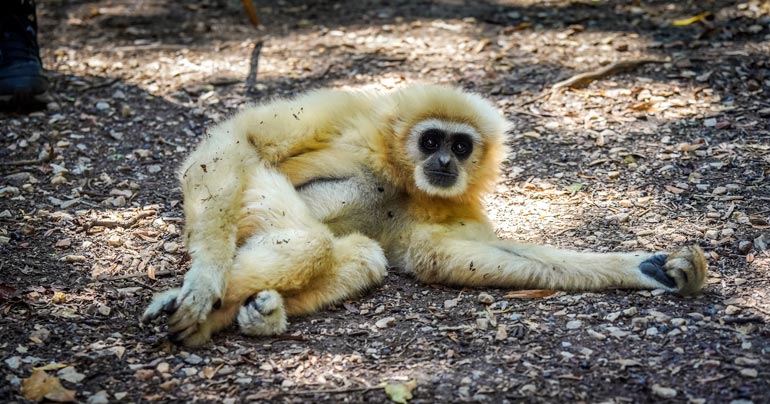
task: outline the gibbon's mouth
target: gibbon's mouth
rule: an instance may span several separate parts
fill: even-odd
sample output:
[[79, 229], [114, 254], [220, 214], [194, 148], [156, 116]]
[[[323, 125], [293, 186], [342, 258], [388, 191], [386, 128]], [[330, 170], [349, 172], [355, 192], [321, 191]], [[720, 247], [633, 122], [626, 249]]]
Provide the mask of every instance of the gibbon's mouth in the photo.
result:
[[453, 186], [459, 176], [455, 173], [437, 170], [425, 170], [424, 172], [430, 184], [434, 186], [443, 187], [448, 187]]

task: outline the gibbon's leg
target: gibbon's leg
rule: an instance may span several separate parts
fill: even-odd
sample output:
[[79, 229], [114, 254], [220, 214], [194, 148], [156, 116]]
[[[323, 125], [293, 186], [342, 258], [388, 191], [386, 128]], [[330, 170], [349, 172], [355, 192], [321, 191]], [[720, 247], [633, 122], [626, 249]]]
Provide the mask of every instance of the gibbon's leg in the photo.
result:
[[[263, 166], [255, 166], [246, 190], [243, 194], [243, 215], [238, 224], [238, 234], [246, 240], [238, 249], [229, 275], [222, 307], [212, 312], [205, 321], [193, 327], [181, 328], [169, 327], [173, 340], [192, 346], [200, 345], [208, 341], [213, 333], [231, 324], [237, 313], [241, 330], [247, 335], [270, 335], [283, 332], [286, 327], [286, 315], [311, 312], [326, 304], [343, 299], [380, 281], [385, 272], [385, 256], [376, 242], [357, 233], [336, 239], [327, 227], [314, 218], [287, 178], [274, 169]], [[150, 307], [155, 311], [165, 310], [174, 292], [166, 292], [159, 295]]]
[[[369, 97], [346, 92], [332, 91], [317, 91], [296, 99], [274, 101], [269, 104], [246, 109], [212, 129], [181, 166], [179, 174], [183, 189], [186, 225], [185, 236], [188, 251], [192, 258], [192, 265], [176, 298], [176, 310], [168, 310], [170, 328], [177, 330], [194, 328], [205, 320], [213, 307], [219, 307], [229, 271], [232, 266], [236, 248], [236, 232], [241, 206], [241, 198], [252, 169], [255, 165], [280, 165], [288, 156], [297, 156], [324, 148], [331, 138], [338, 135], [336, 130], [342, 117], [371, 109]], [[326, 157], [287, 165], [284, 173], [297, 181], [305, 180], [308, 173], [318, 176], [344, 174], [351, 169], [351, 162]], [[160, 316], [163, 312], [147, 310], [144, 320]]]
[[[280, 270], [286, 276], [293, 276], [289, 273], [293, 268], [295, 278], [290, 284], [261, 279], [264, 275], [271, 276], [271, 271], [254, 258], [262, 254], [258, 247], [245, 249], [240, 253], [231, 279], [232, 289], [228, 289], [227, 296], [228, 300], [250, 295], [238, 312], [237, 319], [241, 332], [246, 335], [273, 335], [281, 333], [287, 328], [286, 317], [311, 313], [329, 305], [354, 296], [379, 283], [386, 274], [386, 259], [380, 246], [373, 240], [359, 234], [352, 234], [339, 238], [328, 237], [332, 244], [324, 251], [313, 251], [306, 254], [294, 252], [294, 264], [292, 269]], [[303, 267], [311, 268], [305, 274]]]
[[[596, 290], [612, 288], [660, 288], [686, 295], [697, 293], [702, 287], [706, 277], [707, 265], [702, 252], [698, 246], [685, 247], [670, 255], [644, 252], [622, 253], [587, 253], [558, 249], [553, 247], [516, 243], [497, 239], [484, 224], [461, 226], [419, 225], [413, 230], [404, 263], [421, 281], [469, 286], [485, 286], [571, 290]], [[474, 236], [484, 238], [478, 241], [470, 240]]]

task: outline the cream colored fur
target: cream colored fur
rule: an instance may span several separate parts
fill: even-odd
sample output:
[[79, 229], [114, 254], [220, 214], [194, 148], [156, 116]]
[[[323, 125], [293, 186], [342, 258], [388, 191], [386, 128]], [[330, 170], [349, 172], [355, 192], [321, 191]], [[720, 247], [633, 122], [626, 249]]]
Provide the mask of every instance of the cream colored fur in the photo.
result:
[[[582, 253], [497, 239], [483, 209], [482, 198], [496, 182], [500, 163], [506, 153], [505, 134], [510, 124], [484, 98], [452, 88], [432, 86], [411, 86], [389, 93], [324, 90], [248, 108], [215, 127], [183, 164], [180, 174], [185, 197], [186, 241], [193, 263], [180, 289], [173, 289], [157, 296], [144, 313], [147, 321], [169, 310], [169, 331], [187, 345], [202, 345], [217, 331], [237, 319], [244, 335], [269, 335], [285, 331], [287, 317], [314, 312], [328, 305], [354, 296], [383, 280], [388, 262], [412, 272], [422, 282], [482, 287], [547, 288], [570, 290], [597, 290], [609, 288], [664, 288], [686, 294], [699, 292], [706, 276], [705, 258], [697, 246], [680, 249], [646, 275], [639, 268], [653, 253]], [[460, 165], [460, 181], [448, 189], [434, 188], [423, 178], [419, 151], [414, 144], [421, 130], [431, 127], [468, 133], [475, 143], [472, 155]]]

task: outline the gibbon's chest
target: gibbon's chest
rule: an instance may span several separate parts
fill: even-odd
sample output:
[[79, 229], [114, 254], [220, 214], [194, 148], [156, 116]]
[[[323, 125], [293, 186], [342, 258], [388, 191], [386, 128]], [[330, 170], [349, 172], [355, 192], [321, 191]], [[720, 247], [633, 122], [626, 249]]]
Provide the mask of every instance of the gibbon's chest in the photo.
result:
[[393, 226], [399, 212], [403, 210], [399, 191], [369, 172], [363, 172], [352, 176], [337, 178], [322, 178], [314, 179], [297, 187], [296, 190], [309, 207], [314, 217], [326, 224], [335, 235], [343, 235], [355, 232], [359, 232], [373, 239], [380, 239], [389, 226]]

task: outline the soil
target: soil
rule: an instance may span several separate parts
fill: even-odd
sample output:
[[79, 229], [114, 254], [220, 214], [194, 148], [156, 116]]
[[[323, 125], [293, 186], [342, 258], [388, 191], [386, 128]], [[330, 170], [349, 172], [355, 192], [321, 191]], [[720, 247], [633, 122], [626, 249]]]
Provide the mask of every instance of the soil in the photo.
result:
[[[23, 402], [20, 384], [42, 365], [82, 402], [212, 401], [239, 402], [387, 402], [391, 387], [414, 380], [411, 403], [446, 402], [767, 402], [770, 391], [770, 180], [770, 2], [766, 1], [430, 1], [300, 1], [256, 2], [262, 25], [254, 29], [238, 1], [49, 0], [39, 2], [40, 43], [53, 88], [47, 110], [30, 113], [5, 112], [0, 115], [0, 378], [0, 402]], [[708, 255], [710, 274], [703, 295], [691, 299], [657, 291], [562, 292], [539, 298], [507, 298], [508, 290], [473, 290], [421, 284], [394, 267], [383, 285], [358, 298], [311, 316], [292, 320], [288, 334], [272, 338], [246, 338], [230, 330], [200, 349], [186, 350], [168, 343], [163, 325], [140, 326], [138, 318], [154, 292], [179, 284], [190, 263], [180, 237], [184, 222], [175, 169], [209, 126], [247, 104], [321, 87], [393, 87], [416, 81], [455, 84], [491, 97], [516, 125], [510, 134], [511, 152], [496, 194], [487, 201], [501, 237], [578, 249], [603, 251], [668, 250], [687, 243], [699, 243]], [[595, 79], [582, 88], [552, 88], [559, 81], [621, 61], [656, 60]]]

